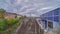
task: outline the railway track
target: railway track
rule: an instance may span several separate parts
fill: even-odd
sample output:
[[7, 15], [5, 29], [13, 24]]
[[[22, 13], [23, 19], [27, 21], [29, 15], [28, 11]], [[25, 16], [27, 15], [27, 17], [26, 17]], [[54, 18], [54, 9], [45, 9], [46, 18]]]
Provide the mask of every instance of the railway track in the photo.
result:
[[23, 22], [23, 23], [20, 28], [16, 34], [41, 34], [41, 28], [37, 22], [36, 19], [26, 19], [29, 21]]

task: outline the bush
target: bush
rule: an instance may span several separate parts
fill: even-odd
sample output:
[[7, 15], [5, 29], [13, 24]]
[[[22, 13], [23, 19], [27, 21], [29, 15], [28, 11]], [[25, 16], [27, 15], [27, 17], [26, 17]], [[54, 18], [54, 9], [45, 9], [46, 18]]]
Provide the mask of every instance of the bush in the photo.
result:
[[13, 28], [11, 28], [6, 30], [2, 33], [5, 34], [11, 34], [13, 32]]
[[19, 20], [18, 18], [9, 18], [7, 19], [0, 19], [0, 34], [6, 34], [4, 33], [9, 34], [13, 32], [11, 31], [13, 31], [15, 27], [17, 27], [16, 23], [17, 24]]
[[13, 25], [19, 21], [19, 19], [17, 18], [9, 18], [7, 19], [8, 25]]
[[5, 19], [0, 19], [0, 31], [5, 29], [7, 25], [7, 20]]
[[14, 18], [15, 23], [17, 23], [19, 20], [19, 18]]

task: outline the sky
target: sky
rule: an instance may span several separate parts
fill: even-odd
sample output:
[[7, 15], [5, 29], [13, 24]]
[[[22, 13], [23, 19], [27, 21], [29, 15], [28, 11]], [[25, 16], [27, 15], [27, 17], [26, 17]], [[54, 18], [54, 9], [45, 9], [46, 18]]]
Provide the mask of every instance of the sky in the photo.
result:
[[2, 8], [6, 10], [8, 12], [20, 14], [30, 16], [30, 15], [35, 16], [40, 16], [40, 15], [50, 11], [55, 9], [59, 7], [60, 7], [60, 0], [0, 0], [0, 8]]

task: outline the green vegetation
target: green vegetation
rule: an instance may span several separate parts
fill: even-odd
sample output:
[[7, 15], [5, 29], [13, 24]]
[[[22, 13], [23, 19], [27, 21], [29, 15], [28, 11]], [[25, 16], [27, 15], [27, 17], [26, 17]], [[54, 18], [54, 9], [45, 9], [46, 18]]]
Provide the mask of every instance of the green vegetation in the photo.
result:
[[7, 25], [7, 20], [5, 19], [0, 19], [0, 31], [5, 29]]
[[20, 20], [17, 18], [9, 18], [7, 19], [8, 25], [10, 25], [11, 26], [18, 22]]
[[6, 10], [2, 9], [0, 9], [0, 34], [11, 34], [19, 25], [20, 27], [21, 22], [25, 19], [23, 18], [26, 18], [26, 16], [23, 16], [19, 18], [16, 16], [14, 17], [16, 18], [9, 18], [5, 19], [5, 17], [7, 14]]
[[0, 17], [0, 34], [11, 34], [19, 25], [20, 27], [20, 23], [25, 19], [23, 18], [27, 18], [23, 16], [24, 17], [20, 17], [20, 19], [18, 18], [14, 18], [2, 19]]
[[9, 33], [9, 34], [13, 32], [13, 30], [18, 26], [14, 24], [16, 24], [20, 21], [19, 20], [18, 18], [10, 18], [8, 19], [0, 19], [0, 32], [1, 34], [6, 33], [4, 34], [8, 33]]
[[4, 18], [5, 17], [7, 13], [6, 14], [6, 10], [2, 9], [0, 9], [0, 18]]

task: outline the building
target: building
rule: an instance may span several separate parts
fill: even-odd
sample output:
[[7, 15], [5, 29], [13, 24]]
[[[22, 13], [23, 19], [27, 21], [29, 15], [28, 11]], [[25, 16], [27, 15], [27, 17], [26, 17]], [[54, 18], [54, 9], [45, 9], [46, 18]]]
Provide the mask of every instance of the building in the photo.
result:
[[40, 15], [41, 20], [44, 24], [44, 29], [49, 29], [58, 27], [60, 24], [60, 8], [56, 8], [58, 9], [55, 9], [44, 14]]
[[14, 18], [18, 17], [18, 18], [22, 16], [23, 15], [21, 15], [14, 13], [7, 13], [6, 17], [4, 18]]

